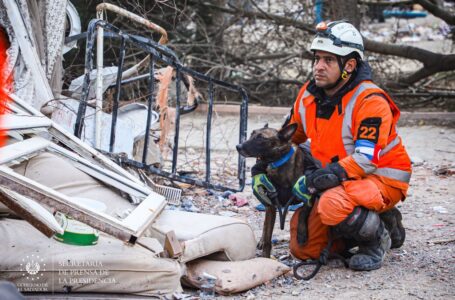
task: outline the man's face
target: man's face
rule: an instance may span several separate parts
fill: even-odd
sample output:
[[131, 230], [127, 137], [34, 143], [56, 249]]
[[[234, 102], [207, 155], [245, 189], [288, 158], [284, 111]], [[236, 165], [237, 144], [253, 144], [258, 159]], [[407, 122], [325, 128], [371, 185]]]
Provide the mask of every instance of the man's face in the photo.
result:
[[341, 75], [336, 55], [327, 52], [321, 51], [316, 51], [314, 58], [313, 73], [316, 85], [321, 88], [325, 88], [329, 87], [335, 83]]

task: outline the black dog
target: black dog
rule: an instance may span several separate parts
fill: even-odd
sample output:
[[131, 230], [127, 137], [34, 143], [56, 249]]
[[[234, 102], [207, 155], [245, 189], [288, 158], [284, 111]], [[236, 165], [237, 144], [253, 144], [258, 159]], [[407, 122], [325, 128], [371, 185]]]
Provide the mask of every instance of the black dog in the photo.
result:
[[[265, 172], [267, 176], [277, 190], [276, 195], [270, 195], [275, 206], [267, 206], [262, 237], [259, 246], [263, 249], [262, 257], [270, 257], [272, 244], [271, 241], [276, 215], [276, 206], [279, 210], [281, 227], [283, 227], [288, 205], [298, 202], [292, 193], [292, 189], [297, 180], [307, 171], [317, 169], [318, 165], [308, 150], [302, 147], [298, 147], [292, 152], [291, 148], [293, 147], [291, 139], [297, 128], [297, 124], [291, 124], [284, 127], [280, 130], [269, 128], [266, 124], [263, 128], [253, 131], [249, 139], [243, 143], [236, 146], [238, 153], [245, 157], [254, 157], [258, 159], [258, 164], [267, 165]], [[299, 244], [306, 243], [307, 235], [306, 221], [312, 207], [304, 205], [304, 209], [300, 211], [297, 234]], [[273, 163], [279, 161], [281, 158], [281, 163], [276, 168]], [[289, 159], [283, 163], [283, 157]], [[289, 158], [286, 156], [292, 153]]]

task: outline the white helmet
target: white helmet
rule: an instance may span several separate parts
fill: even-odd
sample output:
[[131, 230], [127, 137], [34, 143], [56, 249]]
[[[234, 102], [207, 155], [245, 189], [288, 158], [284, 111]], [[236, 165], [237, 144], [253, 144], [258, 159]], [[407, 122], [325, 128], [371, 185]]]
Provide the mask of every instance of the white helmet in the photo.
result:
[[316, 28], [317, 32], [310, 49], [312, 51], [321, 50], [341, 56], [345, 56], [353, 52], [357, 52], [362, 60], [364, 57], [364, 49], [362, 36], [358, 30], [351, 24], [344, 21], [335, 21], [327, 24], [324, 22], [319, 23]]

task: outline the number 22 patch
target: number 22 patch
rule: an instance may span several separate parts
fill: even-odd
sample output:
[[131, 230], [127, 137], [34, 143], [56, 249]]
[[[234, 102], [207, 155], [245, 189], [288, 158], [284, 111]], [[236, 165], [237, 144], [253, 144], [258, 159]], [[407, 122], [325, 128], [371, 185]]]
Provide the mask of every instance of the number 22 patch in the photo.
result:
[[357, 135], [357, 140], [368, 140], [373, 142], [376, 143], [378, 142], [379, 134], [379, 130], [381, 123], [382, 119], [378, 117], [374, 117], [370, 118], [363, 119], [359, 127]]

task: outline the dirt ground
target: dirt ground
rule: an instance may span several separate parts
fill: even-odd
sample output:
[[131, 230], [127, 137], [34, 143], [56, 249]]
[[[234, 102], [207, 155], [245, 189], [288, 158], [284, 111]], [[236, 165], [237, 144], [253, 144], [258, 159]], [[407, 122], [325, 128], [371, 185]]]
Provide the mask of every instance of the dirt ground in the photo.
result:
[[[455, 154], [455, 129], [430, 126], [398, 128], [413, 162], [413, 174], [407, 199], [398, 206], [403, 215], [403, 222], [406, 229], [407, 237], [403, 247], [388, 251], [382, 269], [369, 272], [355, 272], [345, 268], [341, 263], [334, 261], [328, 266], [323, 266], [314, 279], [306, 282], [294, 279], [291, 273], [241, 294], [219, 298], [232, 299], [330, 299], [348, 299], [355, 297], [362, 299], [455, 299]], [[261, 237], [264, 214], [253, 208], [259, 203], [251, 194], [251, 186], [247, 185], [244, 191], [236, 194], [248, 200], [248, 206], [237, 207], [228, 199], [223, 198], [219, 192], [209, 196], [205, 195], [195, 196], [194, 190], [185, 192], [184, 202], [190, 200], [197, 211], [239, 218], [247, 221], [253, 227], [257, 240]], [[276, 223], [273, 239], [274, 245], [272, 252], [273, 258], [291, 266], [295, 262], [289, 254], [289, 222], [292, 212], [288, 215], [285, 230], [281, 231]], [[267, 116], [252, 116], [249, 121], [248, 127], [249, 131], [260, 127], [267, 122], [273, 127], [279, 127], [282, 118]], [[255, 160], [249, 159], [247, 163], [247, 182], [250, 182], [249, 169]], [[223, 128], [230, 128], [230, 122], [236, 123], [235, 119], [230, 120], [224, 119]], [[235, 138], [226, 138], [232, 142], [225, 142], [225, 147], [235, 142]], [[197, 295], [196, 291], [186, 290], [188, 294]], [[193, 123], [191, 130], [197, 130]]]

